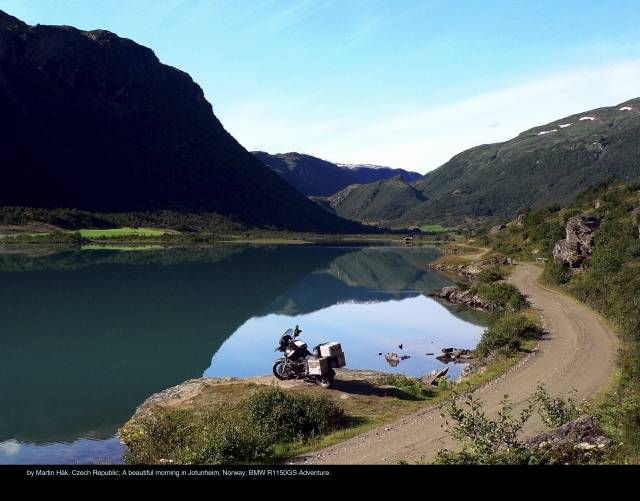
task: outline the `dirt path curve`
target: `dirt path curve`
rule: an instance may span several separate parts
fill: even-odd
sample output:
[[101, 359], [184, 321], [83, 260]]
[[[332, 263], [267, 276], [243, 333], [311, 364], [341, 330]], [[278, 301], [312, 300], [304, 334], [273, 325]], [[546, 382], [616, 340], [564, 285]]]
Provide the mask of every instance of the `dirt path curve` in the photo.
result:
[[[548, 334], [539, 344], [537, 350], [501, 377], [477, 390], [476, 394], [484, 401], [489, 413], [495, 413], [503, 396], [508, 394], [516, 410], [522, 407], [539, 381], [544, 383], [551, 395], [565, 394], [573, 389], [577, 390], [577, 399], [592, 397], [606, 386], [612, 373], [615, 353], [615, 339], [613, 333], [590, 309], [567, 296], [544, 287], [537, 282], [541, 269], [531, 264], [518, 264], [509, 280], [525, 294], [534, 308], [540, 311]], [[438, 410], [430, 407], [385, 426], [375, 429], [336, 445], [294, 459], [290, 463], [319, 464], [363, 464], [396, 463], [401, 460], [412, 462], [432, 460], [438, 450], [444, 447], [452, 448], [456, 446], [442, 428]], [[536, 417], [527, 423], [524, 433], [529, 436], [545, 429]]]

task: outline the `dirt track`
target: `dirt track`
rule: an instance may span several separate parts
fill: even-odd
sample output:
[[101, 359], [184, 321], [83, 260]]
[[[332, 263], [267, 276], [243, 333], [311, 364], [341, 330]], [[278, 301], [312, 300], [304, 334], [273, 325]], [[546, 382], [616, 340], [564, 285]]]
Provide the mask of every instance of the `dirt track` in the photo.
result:
[[[509, 280], [527, 296], [532, 306], [540, 311], [548, 334], [539, 344], [538, 349], [506, 374], [477, 390], [477, 394], [485, 403], [485, 407], [491, 413], [495, 413], [503, 396], [508, 394], [516, 410], [521, 407], [534, 390], [538, 381], [543, 382], [551, 395], [565, 394], [575, 388], [579, 399], [592, 397], [607, 385], [613, 368], [615, 352], [615, 339], [613, 333], [591, 310], [567, 296], [541, 286], [537, 281], [541, 270], [533, 264], [523, 264], [517, 266]], [[309, 464], [368, 464], [427, 461], [429, 462], [442, 447], [453, 448], [457, 447], [440, 426], [442, 422], [437, 409], [430, 407], [386, 426], [375, 429], [336, 445], [295, 459], [290, 462]], [[524, 431], [527, 436], [545, 429], [538, 419], [530, 419]]]

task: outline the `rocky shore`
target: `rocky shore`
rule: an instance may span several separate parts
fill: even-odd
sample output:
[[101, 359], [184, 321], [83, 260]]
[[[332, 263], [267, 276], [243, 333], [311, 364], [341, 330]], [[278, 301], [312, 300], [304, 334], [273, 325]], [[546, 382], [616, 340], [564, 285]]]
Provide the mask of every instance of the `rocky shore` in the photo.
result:
[[466, 265], [458, 264], [436, 263], [429, 263], [427, 266], [428, 268], [447, 273], [460, 275], [471, 280], [477, 277], [481, 272], [494, 266], [503, 265], [509, 265], [514, 264], [513, 260], [499, 253], [497, 253]]
[[434, 292], [431, 296], [446, 300], [451, 303], [459, 304], [478, 310], [488, 312], [494, 312], [500, 310], [500, 306], [484, 299], [475, 293], [474, 293], [472, 289], [463, 289], [456, 285], [445, 287]]

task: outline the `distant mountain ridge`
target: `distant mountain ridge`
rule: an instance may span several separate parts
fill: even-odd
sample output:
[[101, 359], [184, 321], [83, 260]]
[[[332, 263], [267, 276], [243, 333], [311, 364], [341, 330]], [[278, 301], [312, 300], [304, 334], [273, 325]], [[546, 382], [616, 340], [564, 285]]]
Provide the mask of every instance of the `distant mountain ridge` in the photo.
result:
[[[532, 128], [505, 142], [477, 146], [455, 156], [446, 163], [411, 184], [413, 190], [378, 190], [373, 192], [365, 186], [355, 187], [345, 194], [341, 203], [351, 208], [341, 214], [354, 220], [365, 221], [372, 210], [378, 219], [388, 221], [392, 227], [443, 221], [458, 222], [468, 218], [488, 217], [509, 218], [529, 207], [535, 208], [567, 203], [581, 191], [613, 176], [627, 181], [640, 177], [640, 97], [610, 107], [604, 107], [576, 114]], [[404, 207], [403, 215], [398, 216], [397, 207]]]
[[344, 218], [375, 226], [391, 226], [415, 206], [426, 200], [420, 191], [416, 189], [413, 185], [402, 180], [401, 175], [392, 178], [365, 184], [352, 185], [329, 197], [323, 199], [313, 198], [317, 203], [326, 209]]
[[186, 73], [161, 63], [151, 50], [105, 30], [83, 31], [67, 26], [30, 26], [0, 10], [0, 108], [4, 117], [0, 122], [0, 148], [2, 152], [0, 194], [0, 206], [24, 206], [46, 208], [75, 208], [98, 212], [156, 211], [165, 210], [192, 213], [217, 213], [251, 225], [297, 230], [340, 232], [359, 228], [328, 213], [299, 193], [246, 151], [223, 127], [216, 117], [202, 90]]
[[281, 154], [272, 154], [262, 151], [254, 151], [253, 154], [267, 166], [277, 173], [302, 193], [308, 196], [330, 196], [353, 184], [364, 184], [392, 178], [399, 176], [406, 182], [414, 181], [420, 178], [420, 174], [402, 169], [366, 164], [337, 164], [309, 155], [293, 152]]

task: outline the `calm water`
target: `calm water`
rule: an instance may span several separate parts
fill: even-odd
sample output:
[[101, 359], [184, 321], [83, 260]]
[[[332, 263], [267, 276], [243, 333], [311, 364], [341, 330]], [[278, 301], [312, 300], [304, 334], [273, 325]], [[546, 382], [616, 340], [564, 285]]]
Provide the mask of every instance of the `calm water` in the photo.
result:
[[[427, 352], [438, 354], [443, 346], [474, 347], [483, 329], [481, 316], [458, 307], [446, 307], [428, 297], [428, 293], [449, 283], [446, 277], [423, 266], [438, 255], [437, 249], [425, 247], [247, 246], [223, 246], [211, 248], [136, 251], [91, 250], [60, 252], [35, 251], [30, 254], [0, 254], [0, 463], [119, 463], [123, 448], [113, 435], [147, 396], [194, 377], [263, 375], [270, 373], [277, 341], [284, 330], [299, 324], [310, 347], [325, 341], [341, 341], [349, 368], [377, 369], [418, 376], [443, 365]], [[379, 353], [392, 352], [412, 357], [391, 368]], [[449, 372], [456, 375], [462, 367], [452, 365]]]

